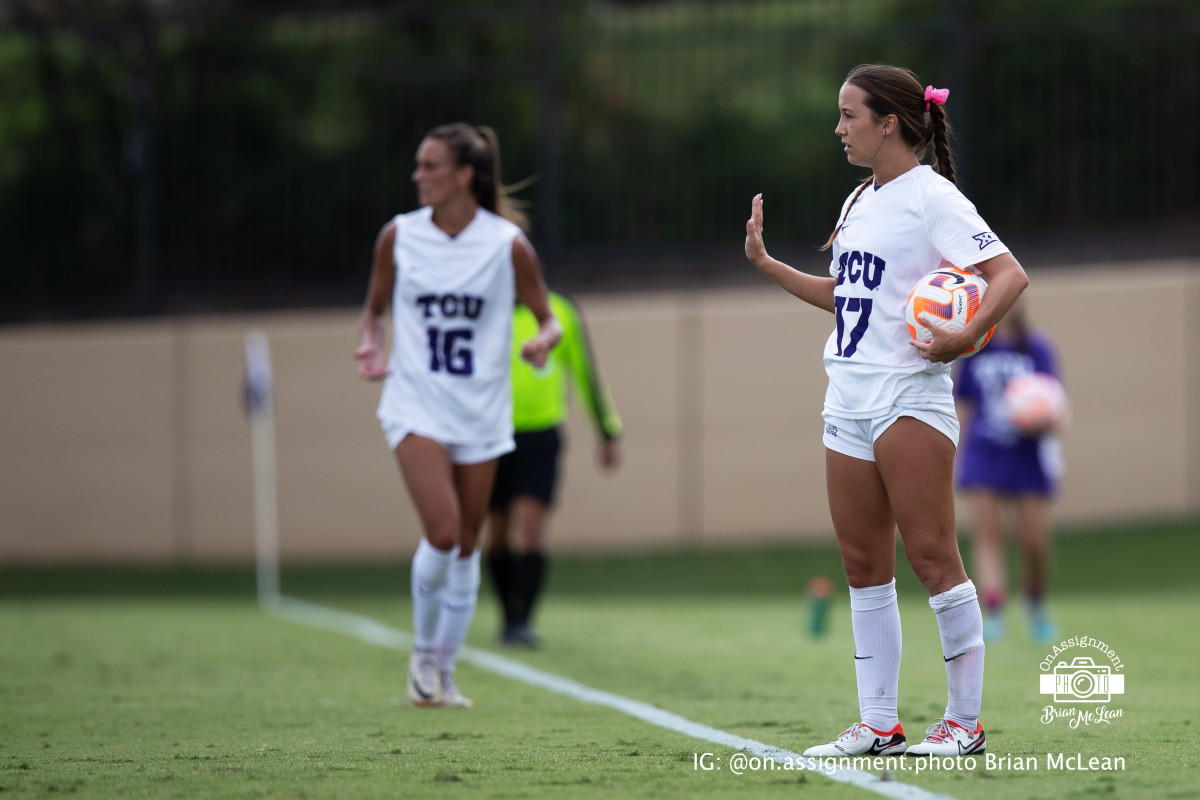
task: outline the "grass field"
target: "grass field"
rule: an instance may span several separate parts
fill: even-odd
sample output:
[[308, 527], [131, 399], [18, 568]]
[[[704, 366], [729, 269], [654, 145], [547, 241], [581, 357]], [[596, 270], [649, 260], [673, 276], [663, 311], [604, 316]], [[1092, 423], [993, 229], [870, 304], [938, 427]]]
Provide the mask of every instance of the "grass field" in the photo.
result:
[[[404, 699], [402, 651], [268, 616], [253, 603], [251, 570], [0, 570], [0, 791], [6, 796], [273, 798], [873, 797], [869, 791], [805, 771], [729, 771], [733, 750], [464, 664], [458, 682], [477, 705], [471, 710], [415, 710]], [[836, 553], [824, 548], [557, 559], [539, 626], [549, 645], [539, 653], [494, 648], [495, 613], [485, 589], [469, 644], [581, 684], [652, 705], [706, 726], [796, 752], [830, 737], [854, 720], [857, 711], [845, 588], [836, 595], [830, 635], [817, 641], [807, 637], [802, 587], [813, 574], [839, 575]], [[1127, 693], [1112, 698], [1122, 717], [1073, 729], [1063, 719], [1043, 725], [1038, 666], [1051, 648], [1028, 643], [1017, 615], [1010, 639], [989, 647], [983, 720], [993, 755], [1037, 758], [1038, 772], [999, 767], [923, 773], [892, 771], [898, 782], [956, 798], [1200, 798], [1200, 753], [1193, 730], [1200, 680], [1193, 624], [1200, 594], [1194, 572], [1200, 550], [1199, 525], [1174, 523], [1059, 537], [1054, 607], [1065, 635], [1103, 638], [1126, 664]], [[310, 569], [285, 572], [284, 592], [408, 631], [407, 575], [403, 564], [359, 569]], [[899, 575], [906, 648], [901, 679], [901, 716], [911, 740], [943, 709], [946, 683], [934, 618], [910, 572]], [[1125, 757], [1123, 771], [1048, 770], [1046, 754]], [[722, 759], [723, 770], [694, 769], [703, 752]]]

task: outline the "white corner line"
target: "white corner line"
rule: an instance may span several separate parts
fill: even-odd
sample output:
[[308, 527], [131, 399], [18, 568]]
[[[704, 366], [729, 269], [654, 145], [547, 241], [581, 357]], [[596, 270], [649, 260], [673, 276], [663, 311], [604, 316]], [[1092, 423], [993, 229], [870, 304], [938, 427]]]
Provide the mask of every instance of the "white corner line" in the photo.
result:
[[[573, 680], [548, 673], [494, 653], [464, 646], [460, 654], [459, 660], [515, 681], [590, 703], [611, 708], [658, 727], [783, 764], [795, 765], [813, 761], [794, 752], [694, 722], [649, 704], [586, 686]], [[372, 619], [282, 595], [278, 595], [262, 603], [262, 609], [268, 615], [295, 623], [349, 635], [376, 646], [403, 651], [412, 647], [412, 636]], [[821, 768], [805, 770], [896, 800], [953, 800], [952, 798], [894, 780], [886, 780], [863, 770], [822, 762]]]

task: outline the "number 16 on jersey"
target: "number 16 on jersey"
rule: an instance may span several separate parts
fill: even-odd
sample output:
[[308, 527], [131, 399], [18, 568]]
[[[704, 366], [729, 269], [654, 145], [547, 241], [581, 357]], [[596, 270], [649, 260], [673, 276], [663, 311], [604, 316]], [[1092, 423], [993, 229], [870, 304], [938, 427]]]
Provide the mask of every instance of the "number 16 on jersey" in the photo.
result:
[[426, 330], [430, 354], [430, 371], [436, 373], [444, 370], [447, 374], [459, 376], [469, 376], [473, 374], [473, 355], [470, 345], [473, 338], [473, 330], [469, 328], [452, 328], [444, 330], [431, 326]]

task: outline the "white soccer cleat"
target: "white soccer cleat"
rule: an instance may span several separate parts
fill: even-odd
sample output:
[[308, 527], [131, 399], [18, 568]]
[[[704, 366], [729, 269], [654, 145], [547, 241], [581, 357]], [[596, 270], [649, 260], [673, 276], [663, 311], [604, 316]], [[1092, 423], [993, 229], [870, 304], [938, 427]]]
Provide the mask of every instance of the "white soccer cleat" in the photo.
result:
[[439, 666], [436, 656], [431, 653], [414, 652], [409, 659], [407, 687], [409, 698], [413, 705], [420, 707], [433, 707], [443, 705], [443, 693]]
[[442, 672], [440, 676], [440, 680], [442, 700], [442, 705], [446, 707], [466, 708], [470, 708], [474, 705], [470, 699], [463, 696], [456, 683], [451, 673]]
[[981, 723], [977, 721], [974, 731], [969, 731], [961, 725], [950, 720], [939, 719], [927, 729], [926, 737], [923, 741], [908, 748], [907, 754], [911, 756], [964, 756], [984, 752], [986, 746], [984, 733]]
[[886, 732], [878, 731], [860, 722], [857, 722], [848, 729], [842, 732], [834, 742], [809, 748], [802, 753], [806, 757], [831, 758], [860, 755], [877, 756], [890, 756], [904, 754], [906, 746], [906, 741], [901, 724]]

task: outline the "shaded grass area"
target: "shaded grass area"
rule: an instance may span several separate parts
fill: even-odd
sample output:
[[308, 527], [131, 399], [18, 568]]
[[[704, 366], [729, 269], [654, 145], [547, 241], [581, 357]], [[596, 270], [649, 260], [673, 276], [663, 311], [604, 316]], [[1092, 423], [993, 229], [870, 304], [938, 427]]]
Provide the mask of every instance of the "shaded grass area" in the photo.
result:
[[[772, 594], [801, 592], [810, 578], [827, 575], [843, 586], [840, 559], [832, 543], [823, 545], [726, 548], [591, 555], [555, 554], [548, 589], [561, 595], [603, 595]], [[1176, 520], [1126, 527], [1064, 529], [1056, 539], [1052, 587], [1055, 594], [1088, 593], [1102, 586], [1105, 591], [1134, 593], [1191, 590], [1195, 585], [1194, 564], [1200, 561], [1200, 520]], [[123, 597], [248, 597], [254, 595], [254, 569], [249, 566], [147, 568], [94, 566], [0, 567], [0, 599], [45, 596], [74, 597], [102, 596]], [[408, 561], [395, 561], [369, 564], [305, 565], [284, 567], [283, 592], [303, 596], [346, 596], [406, 593], [408, 589]], [[896, 579], [900, 588], [919, 589], [900, 552]], [[961, 542], [970, 573], [970, 540], [965, 538]]]

